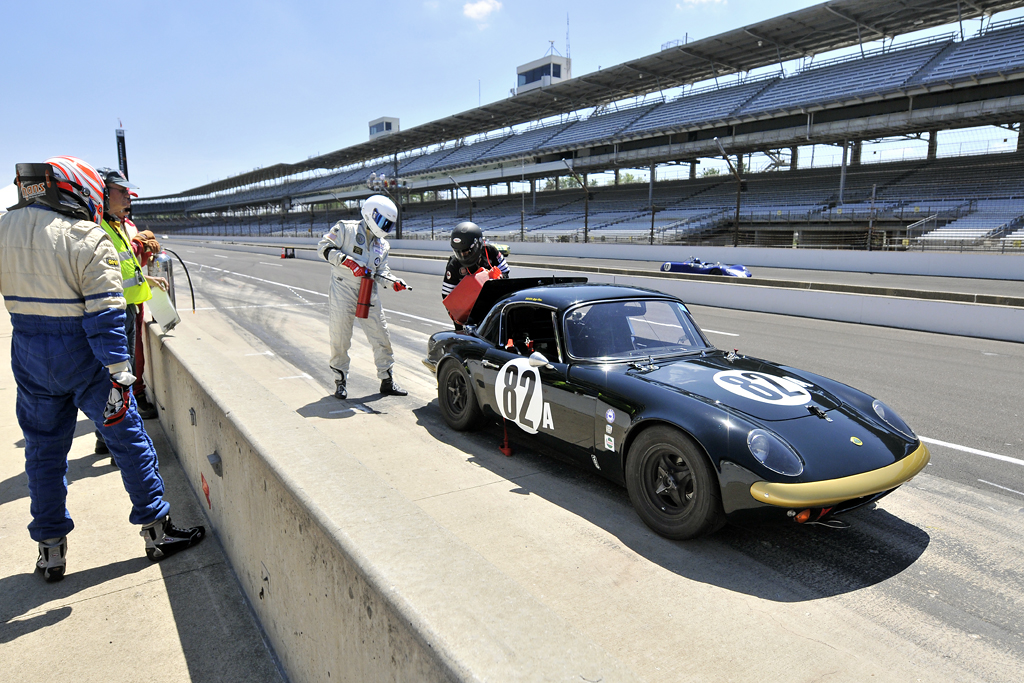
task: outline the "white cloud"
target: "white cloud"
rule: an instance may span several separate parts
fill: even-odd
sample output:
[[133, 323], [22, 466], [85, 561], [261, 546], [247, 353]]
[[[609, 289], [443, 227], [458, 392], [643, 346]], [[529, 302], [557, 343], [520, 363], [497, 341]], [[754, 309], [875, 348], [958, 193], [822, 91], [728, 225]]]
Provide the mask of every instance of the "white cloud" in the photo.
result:
[[499, 11], [502, 7], [502, 3], [497, 0], [479, 0], [476, 2], [466, 3], [463, 7], [463, 14], [474, 21], [483, 22], [493, 13]]

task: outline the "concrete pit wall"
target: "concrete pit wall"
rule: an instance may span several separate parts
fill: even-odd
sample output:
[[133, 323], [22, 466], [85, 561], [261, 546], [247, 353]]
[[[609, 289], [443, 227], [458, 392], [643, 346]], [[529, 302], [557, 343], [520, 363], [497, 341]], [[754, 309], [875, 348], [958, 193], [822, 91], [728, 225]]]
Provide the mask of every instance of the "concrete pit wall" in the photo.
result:
[[[160, 410], [161, 423], [289, 679], [296, 683], [308, 681], [632, 681], [636, 677], [599, 647], [571, 631], [565, 622], [408, 501], [233, 364], [183, 326], [163, 338], [152, 324], [148, 326], [150, 356], [146, 378]], [[207, 456], [214, 453], [221, 459], [216, 469]], [[330, 458], [330, 476], [325, 476], [324, 460]]]

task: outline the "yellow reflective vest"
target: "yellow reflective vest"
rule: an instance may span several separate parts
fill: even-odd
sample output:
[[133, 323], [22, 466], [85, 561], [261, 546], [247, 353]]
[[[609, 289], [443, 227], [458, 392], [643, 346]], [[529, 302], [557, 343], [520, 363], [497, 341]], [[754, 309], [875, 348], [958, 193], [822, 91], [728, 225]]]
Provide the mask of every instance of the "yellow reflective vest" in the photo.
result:
[[153, 297], [150, 288], [143, 274], [142, 269], [134, 254], [129, 239], [126, 235], [120, 222], [116, 221], [111, 224], [104, 217], [101, 226], [110, 238], [116, 248], [123, 282], [123, 287], [125, 299], [128, 304], [138, 304], [149, 300]]

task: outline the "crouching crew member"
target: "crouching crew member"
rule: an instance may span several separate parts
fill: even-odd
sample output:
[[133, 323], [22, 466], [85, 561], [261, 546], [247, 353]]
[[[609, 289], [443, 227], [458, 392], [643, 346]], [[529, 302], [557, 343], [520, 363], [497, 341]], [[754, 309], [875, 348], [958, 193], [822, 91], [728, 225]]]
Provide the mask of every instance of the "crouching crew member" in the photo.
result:
[[373, 350], [378, 379], [382, 381], [379, 390], [384, 395], [404, 396], [408, 393], [395, 382], [393, 376], [394, 356], [387, 325], [376, 285], [391, 285], [396, 293], [408, 288], [403, 280], [392, 275], [387, 262], [390, 245], [386, 238], [397, 219], [397, 207], [391, 199], [376, 194], [366, 200], [361, 210], [362, 221], [338, 221], [319, 242], [318, 253], [333, 266], [329, 300], [331, 360], [330, 364], [336, 383], [335, 398], [347, 399], [347, 379], [350, 367], [349, 351], [360, 290], [364, 277], [373, 278], [369, 315], [363, 320], [362, 327]]

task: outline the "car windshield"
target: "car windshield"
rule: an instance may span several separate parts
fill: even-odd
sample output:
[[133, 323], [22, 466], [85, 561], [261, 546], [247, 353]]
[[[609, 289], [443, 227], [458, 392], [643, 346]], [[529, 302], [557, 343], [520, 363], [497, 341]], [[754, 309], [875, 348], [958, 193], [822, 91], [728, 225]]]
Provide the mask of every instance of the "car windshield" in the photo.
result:
[[710, 348], [683, 305], [677, 302], [661, 300], [640, 300], [595, 303], [575, 308], [565, 315], [565, 335], [568, 353], [574, 357], [584, 359], [624, 359], [665, 356], [700, 351]]

